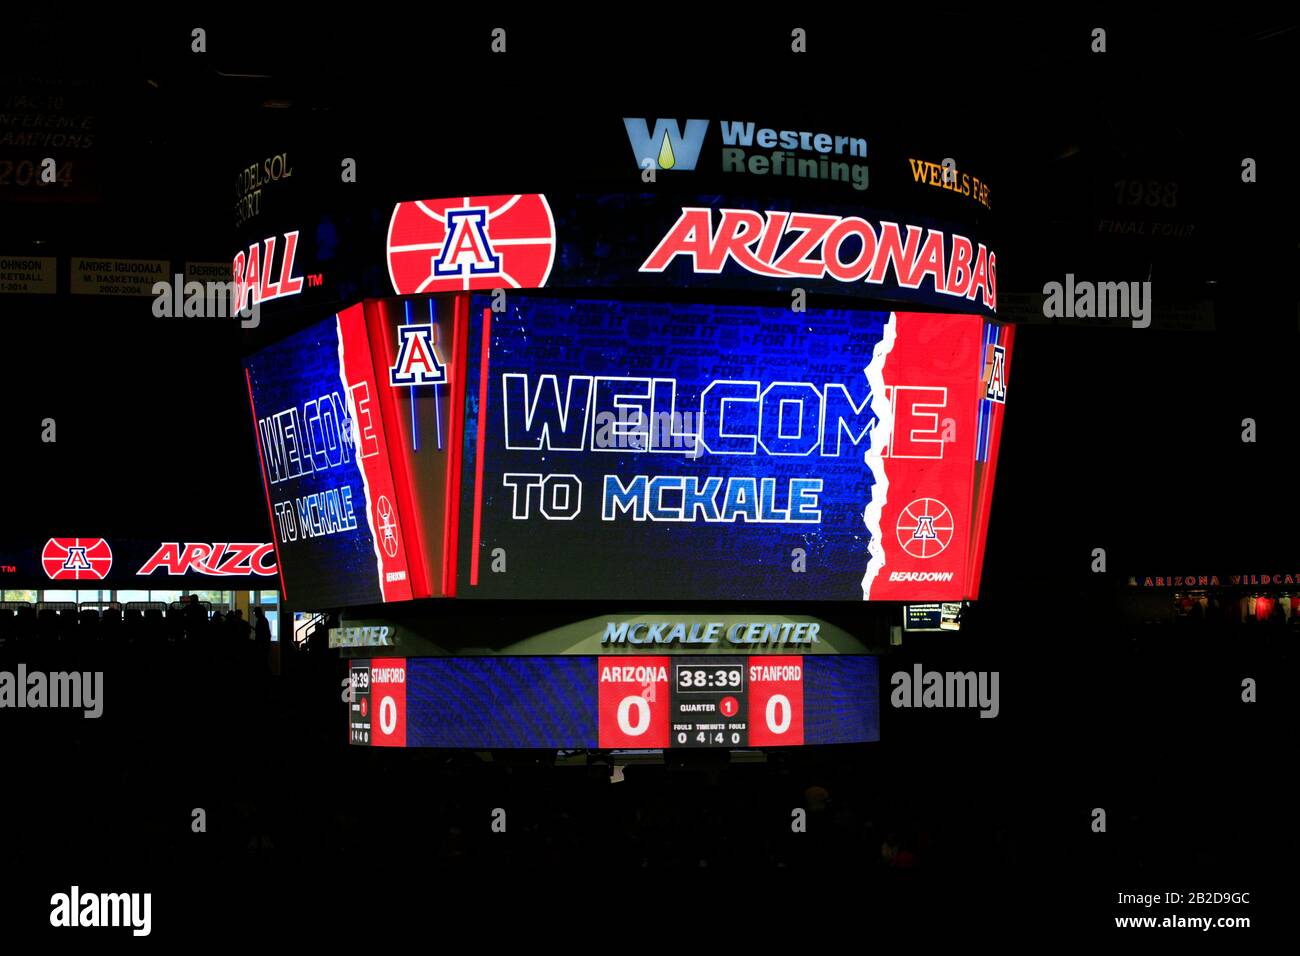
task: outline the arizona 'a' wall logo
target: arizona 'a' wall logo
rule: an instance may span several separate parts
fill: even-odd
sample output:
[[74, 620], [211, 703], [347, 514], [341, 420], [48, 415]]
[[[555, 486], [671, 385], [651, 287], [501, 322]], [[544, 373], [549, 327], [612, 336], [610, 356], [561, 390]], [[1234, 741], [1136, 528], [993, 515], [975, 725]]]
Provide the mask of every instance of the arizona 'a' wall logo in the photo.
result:
[[437, 199], [398, 203], [394, 208], [387, 237], [387, 253], [390, 277], [395, 292], [400, 295], [507, 288], [526, 289], [543, 287], [549, 276], [555, 256], [555, 227], [549, 204], [540, 193]]
[[41, 557], [43, 567], [48, 577], [54, 580], [103, 580], [112, 567], [112, 552], [107, 542], [101, 538], [84, 538], [60, 539], [50, 538], [44, 546]]
[[407, 386], [445, 383], [447, 379], [445, 367], [436, 350], [437, 326], [430, 323], [398, 326], [399, 350], [395, 363], [390, 370], [390, 384], [394, 386]]
[[992, 363], [985, 397], [989, 400], [1000, 403], [1005, 403], [1006, 397], [1005, 346], [995, 345], [993, 349]]

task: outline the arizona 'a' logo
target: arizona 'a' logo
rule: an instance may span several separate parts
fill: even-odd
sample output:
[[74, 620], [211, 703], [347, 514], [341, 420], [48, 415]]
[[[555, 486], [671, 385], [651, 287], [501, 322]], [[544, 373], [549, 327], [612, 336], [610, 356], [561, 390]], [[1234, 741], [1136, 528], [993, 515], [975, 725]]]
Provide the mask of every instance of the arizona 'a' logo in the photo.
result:
[[996, 344], [993, 348], [992, 364], [985, 397], [993, 402], [1006, 403], [1005, 347]]
[[487, 230], [489, 210], [485, 207], [471, 208], [449, 209], [446, 214], [447, 237], [439, 253], [433, 260], [432, 267], [433, 275], [438, 278], [499, 274], [501, 267], [501, 257], [493, 251]]
[[899, 542], [904, 552], [915, 558], [932, 558], [945, 550], [953, 537], [954, 519], [948, 507], [942, 502], [932, 498], [920, 498], [905, 507], [898, 517], [896, 526]]
[[390, 370], [390, 384], [394, 386], [407, 386], [445, 383], [447, 379], [445, 368], [436, 351], [437, 326], [429, 323], [398, 326], [399, 350], [395, 363]]
[[105, 540], [88, 538], [58, 539], [50, 538], [43, 548], [41, 558], [43, 569], [51, 580], [101, 580], [105, 578], [112, 566], [112, 551]]
[[540, 193], [436, 199], [396, 203], [387, 235], [387, 253], [390, 277], [395, 292], [400, 295], [455, 291], [542, 288], [547, 282], [555, 257], [555, 226], [548, 202]]

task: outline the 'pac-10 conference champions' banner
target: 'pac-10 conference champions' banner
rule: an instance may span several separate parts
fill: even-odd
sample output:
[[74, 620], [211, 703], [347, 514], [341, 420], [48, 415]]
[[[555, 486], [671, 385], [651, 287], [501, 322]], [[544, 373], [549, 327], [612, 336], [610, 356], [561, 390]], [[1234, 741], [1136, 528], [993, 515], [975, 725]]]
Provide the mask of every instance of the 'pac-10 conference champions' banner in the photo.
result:
[[961, 599], [976, 591], [1011, 344], [1011, 330], [977, 316], [783, 309], [556, 299], [517, 293], [503, 314], [491, 313], [489, 296], [473, 296], [467, 391], [480, 402], [466, 417], [462, 508], [460, 595], [494, 597], [864, 600]]

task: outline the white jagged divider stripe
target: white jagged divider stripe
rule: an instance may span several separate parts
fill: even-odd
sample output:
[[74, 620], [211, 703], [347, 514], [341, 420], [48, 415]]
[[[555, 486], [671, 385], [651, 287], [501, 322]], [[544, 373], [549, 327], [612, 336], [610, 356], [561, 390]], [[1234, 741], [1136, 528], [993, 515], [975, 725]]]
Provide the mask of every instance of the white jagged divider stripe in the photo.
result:
[[875, 345], [871, 361], [864, 371], [868, 379], [871, 398], [871, 410], [875, 419], [864, 461], [873, 475], [871, 496], [863, 515], [870, 536], [869, 551], [870, 557], [862, 583], [864, 601], [868, 600], [875, 579], [886, 563], [881, 526], [882, 513], [887, 499], [889, 483], [882, 451], [892, 433], [893, 423], [892, 406], [886, 394], [883, 372], [884, 366], [896, 340], [896, 313], [891, 312], [884, 327], [881, 340]]

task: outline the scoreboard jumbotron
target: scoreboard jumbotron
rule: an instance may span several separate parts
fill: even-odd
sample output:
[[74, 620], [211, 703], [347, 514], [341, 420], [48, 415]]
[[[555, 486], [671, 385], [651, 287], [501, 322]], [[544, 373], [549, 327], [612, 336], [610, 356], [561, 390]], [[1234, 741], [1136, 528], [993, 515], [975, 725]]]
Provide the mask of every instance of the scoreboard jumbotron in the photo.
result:
[[601, 658], [587, 656], [374, 658], [350, 660], [349, 740], [352, 744], [381, 747], [591, 749], [755, 748], [872, 742], [879, 739], [878, 669], [874, 656], [721, 656], [702, 658], [663, 655]]

